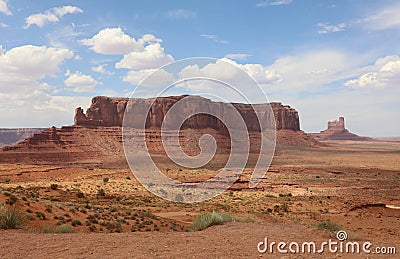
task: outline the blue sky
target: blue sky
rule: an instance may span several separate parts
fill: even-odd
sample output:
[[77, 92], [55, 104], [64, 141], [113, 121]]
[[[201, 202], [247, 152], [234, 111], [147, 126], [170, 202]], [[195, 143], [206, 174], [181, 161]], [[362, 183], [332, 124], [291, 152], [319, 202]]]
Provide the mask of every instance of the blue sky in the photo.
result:
[[[400, 107], [398, 98], [400, 91], [400, 3], [396, 1], [303, 1], [297, 0], [225, 1], [56, 1], [0, 0], [0, 107], [0, 127], [43, 127], [69, 125], [73, 123], [74, 108], [78, 106], [89, 107], [91, 97], [99, 95], [127, 96], [148, 73], [169, 62], [192, 57], [211, 57], [229, 62], [242, 68], [256, 79], [271, 101], [280, 101], [299, 110], [302, 129], [308, 132], [315, 132], [325, 129], [327, 121], [345, 115], [347, 127], [358, 134], [372, 136], [400, 136]], [[151, 96], [154, 89], [144, 87], [143, 96]], [[185, 89], [193, 94], [199, 94], [198, 89]]]

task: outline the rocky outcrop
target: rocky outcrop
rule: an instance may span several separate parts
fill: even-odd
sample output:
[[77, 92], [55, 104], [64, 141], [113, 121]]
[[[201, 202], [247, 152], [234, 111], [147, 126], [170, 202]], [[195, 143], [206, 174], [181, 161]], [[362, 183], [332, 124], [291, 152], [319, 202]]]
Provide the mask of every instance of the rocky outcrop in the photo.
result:
[[[122, 126], [125, 110], [129, 100], [128, 98], [112, 98], [100, 96], [93, 98], [91, 106], [86, 110], [86, 115], [80, 107], [76, 109], [74, 121], [75, 125], [84, 126]], [[157, 128], [161, 127], [164, 118], [170, 108], [178, 101], [187, 96], [173, 96], [171, 97], [160, 97], [156, 99], [132, 99], [131, 104], [138, 116], [149, 110], [146, 122], [146, 128]], [[298, 112], [289, 106], [285, 106], [280, 103], [271, 103], [270, 105], [274, 114], [276, 129], [279, 130], [283, 129], [287, 130], [300, 131], [300, 126]], [[232, 104], [240, 113], [250, 131], [259, 131], [259, 124], [256, 113], [260, 115], [268, 121], [273, 118], [268, 112], [267, 104], [258, 104], [254, 105], [234, 103]], [[203, 114], [198, 116], [194, 119], [189, 119], [183, 124], [182, 128], [188, 128], [201, 129], [208, 128], [219, 129], [223, 126], [221, 121], [212, 116]], [[183, 109], [190, 109], [190, 106], [196, 106], [204, 108], [204, 110], [221, 111], [221, 117], [224, 115], [223, 111], [227, 109], [227, 104], [219, 102], [214, 102], [208, 99], [201, 97], [191, 97], [190, 105]], [[151, 105], [150, 109], [146, 108]]]
[[101, 96], [92, 98], [91, 106], [87, 110], [85, 115], [83, 111], [80, 107], [75, 110], [75, 114], [74, 121], [75, 125], [94, 126], [122, 126], [122, 123], [126, 105], [128, 101], [128, 98], [112, 98]]
[[330, 121], [328, 123], [328, 127], [326, 130], [319, 132], [321, 133], [316, 133], [310, 134], [318, 140], [345, 140], [362, 141], [366, 141], [371, 140], [371, 138], [359, 136], [348, 131], [345, 127], [345, 121], [344, 117], [339, 117], [339, 119], [338, 120]]
[[338, 131], [338, 132], [342, 131], [346, 131], [345, 126], [344, 117], [339, 117], [339, 119], [334, 121], [329, 121], [328, 124], [328, 130], [331, 131]]
[[13, 145], [31, 136], [35, 133], [42, 131], [44, 129], [38, 128], [18, 128], [14, 129], [0, 129], [0, 147], [6, 146]]

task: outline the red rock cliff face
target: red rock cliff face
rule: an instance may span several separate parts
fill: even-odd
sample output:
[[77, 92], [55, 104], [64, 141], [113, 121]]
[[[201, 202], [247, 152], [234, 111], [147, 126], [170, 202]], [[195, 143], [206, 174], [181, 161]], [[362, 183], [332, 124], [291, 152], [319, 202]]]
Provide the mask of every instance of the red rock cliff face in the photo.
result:
[[289, 106], [283, 105], [280, 103], [271, 103], [271, 106], [274, 113], [276, 128], [278, 130], [286, 129], [287, 130], [300, 131], [300, 125], [298, 112], [294, 109]]
[[84, 111], [80, 107], [75, 110], [75, 114], [74, 121], [75, 125], [96, 126], [122, 126], [123, 117], [128, 99], [126, 98], [111, 98], [99, 96], [100, 97], [94, 97], [90, 107], [87, 111], [85, 116]]
[[[129, 98], [112, 98], [100, 96], [93, 98], [90, 108], [84, 113], [81, 107], [76, 109], [74, 121], [76, 126], [122, 126], [124, 114]], [[257, 113], [268, 121], [274, 118], [277, 130], [287, 130], [300, 131], [300, 126], [298, 113], [295, 109], [285, 106], [280, 103], [270, 103], [274, 116], [268, 112], [267, 104], [257, 104], [252, 106], [247, 104], [240, 104], [234, 103], [233, 105], [240, 113], [250, 131], [255, 131], [259, 130], [259, 125], [256, 113]], [[161, 127], [164, 118], [168, 111], [174, 104], [186, 96], [174, 96], [170, 97], [160, 97], [156, 99], [132, 99], [132, 107], [137, 113], [139, 117], [144, 111], [147, 104], [152, 103], [150, 111], [147, 115], [147, 119], [146, 128]], [[182, 127], [199, 129], [208, 128], [219, 129], [223, 127], [222, 122], [212, 116], [203, 114], [192, 117], [185, 122]], [[202, 97], [191, 97], [195, 103], [206, 110], [221, 111], [222, 118], [227, 104], [212, 101]]]

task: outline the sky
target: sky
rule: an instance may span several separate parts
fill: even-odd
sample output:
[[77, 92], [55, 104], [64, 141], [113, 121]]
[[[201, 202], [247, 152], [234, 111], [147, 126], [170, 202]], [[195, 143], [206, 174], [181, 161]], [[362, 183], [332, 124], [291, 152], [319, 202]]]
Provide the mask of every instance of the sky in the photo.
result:
[[[181, 72], [190, 70], [193, 75], [209, 76], [217, 71], [226, 71], [219, 64], [226, 62], [242, 69], [256, 80], [271, 102], [281, 102], [294, 108], [299, 112], [302, 130], [309, 132], [318, 132], [325, 129], [328, 121], [344, 116], [349, 130], [360, 135], [376, 137], [400, 136], [400, 5], [399, 1], [372, 1], [366, 0], [334, 1], [267, 0], [249, 1], [102, 1], [0, 0], [0, 128], [29, 127], [43, 127], [72, 125], [75, 108], [79, 106], [85, 109], [90, 105], [91, 98], [98, 95], [115, 96], [128, 96], [147, 75], [162, 66], [178, 60], [196, 57], [210, 57], [215, 59], [213, 69], [183, 67]], [[201, 95], [206, 89], [200, 85], [196, 87], [178, 88], [176, 94], [188, 93]], [[143, 98], [154, 95], [155, 87], [143, 86], [140, 93]], [[168, 82], [175, 78], [163, 70], [156, 78], [160, 82]], [[208, 86], [208, 91], [218, 92], [217, 86]]]

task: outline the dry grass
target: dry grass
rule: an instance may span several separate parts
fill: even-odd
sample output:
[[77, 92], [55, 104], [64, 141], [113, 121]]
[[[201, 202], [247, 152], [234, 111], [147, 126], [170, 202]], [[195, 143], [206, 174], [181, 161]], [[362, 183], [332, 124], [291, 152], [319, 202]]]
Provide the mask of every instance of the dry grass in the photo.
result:
[[43, 227], [41, 232], [44, 233], [62, 234], [66, 234], [73, 233], [73, 230], [71, 226], [66, 224], [65, 224], [58, 226], [54, 227], [50, 227], [50, 226]]
[[0, 204], [0, 229], [15, 229], [22, 228], [24, 225], [27, 219], [25, 214], [19, 210], [17, 209], [15, 205], [13, 206], [2, 204]]
[[192, 223], [189, 229], [189, 231], [200, 231], [214, 225], [219, 225], [223, 224], [227, 222], [251, 222], [251, 220], [247, 219], [240, 219], [228, 214], [224, 212], [218, 212], [214, 211], [210, 213], [205, 213], [199, 214], [196, 218]]

